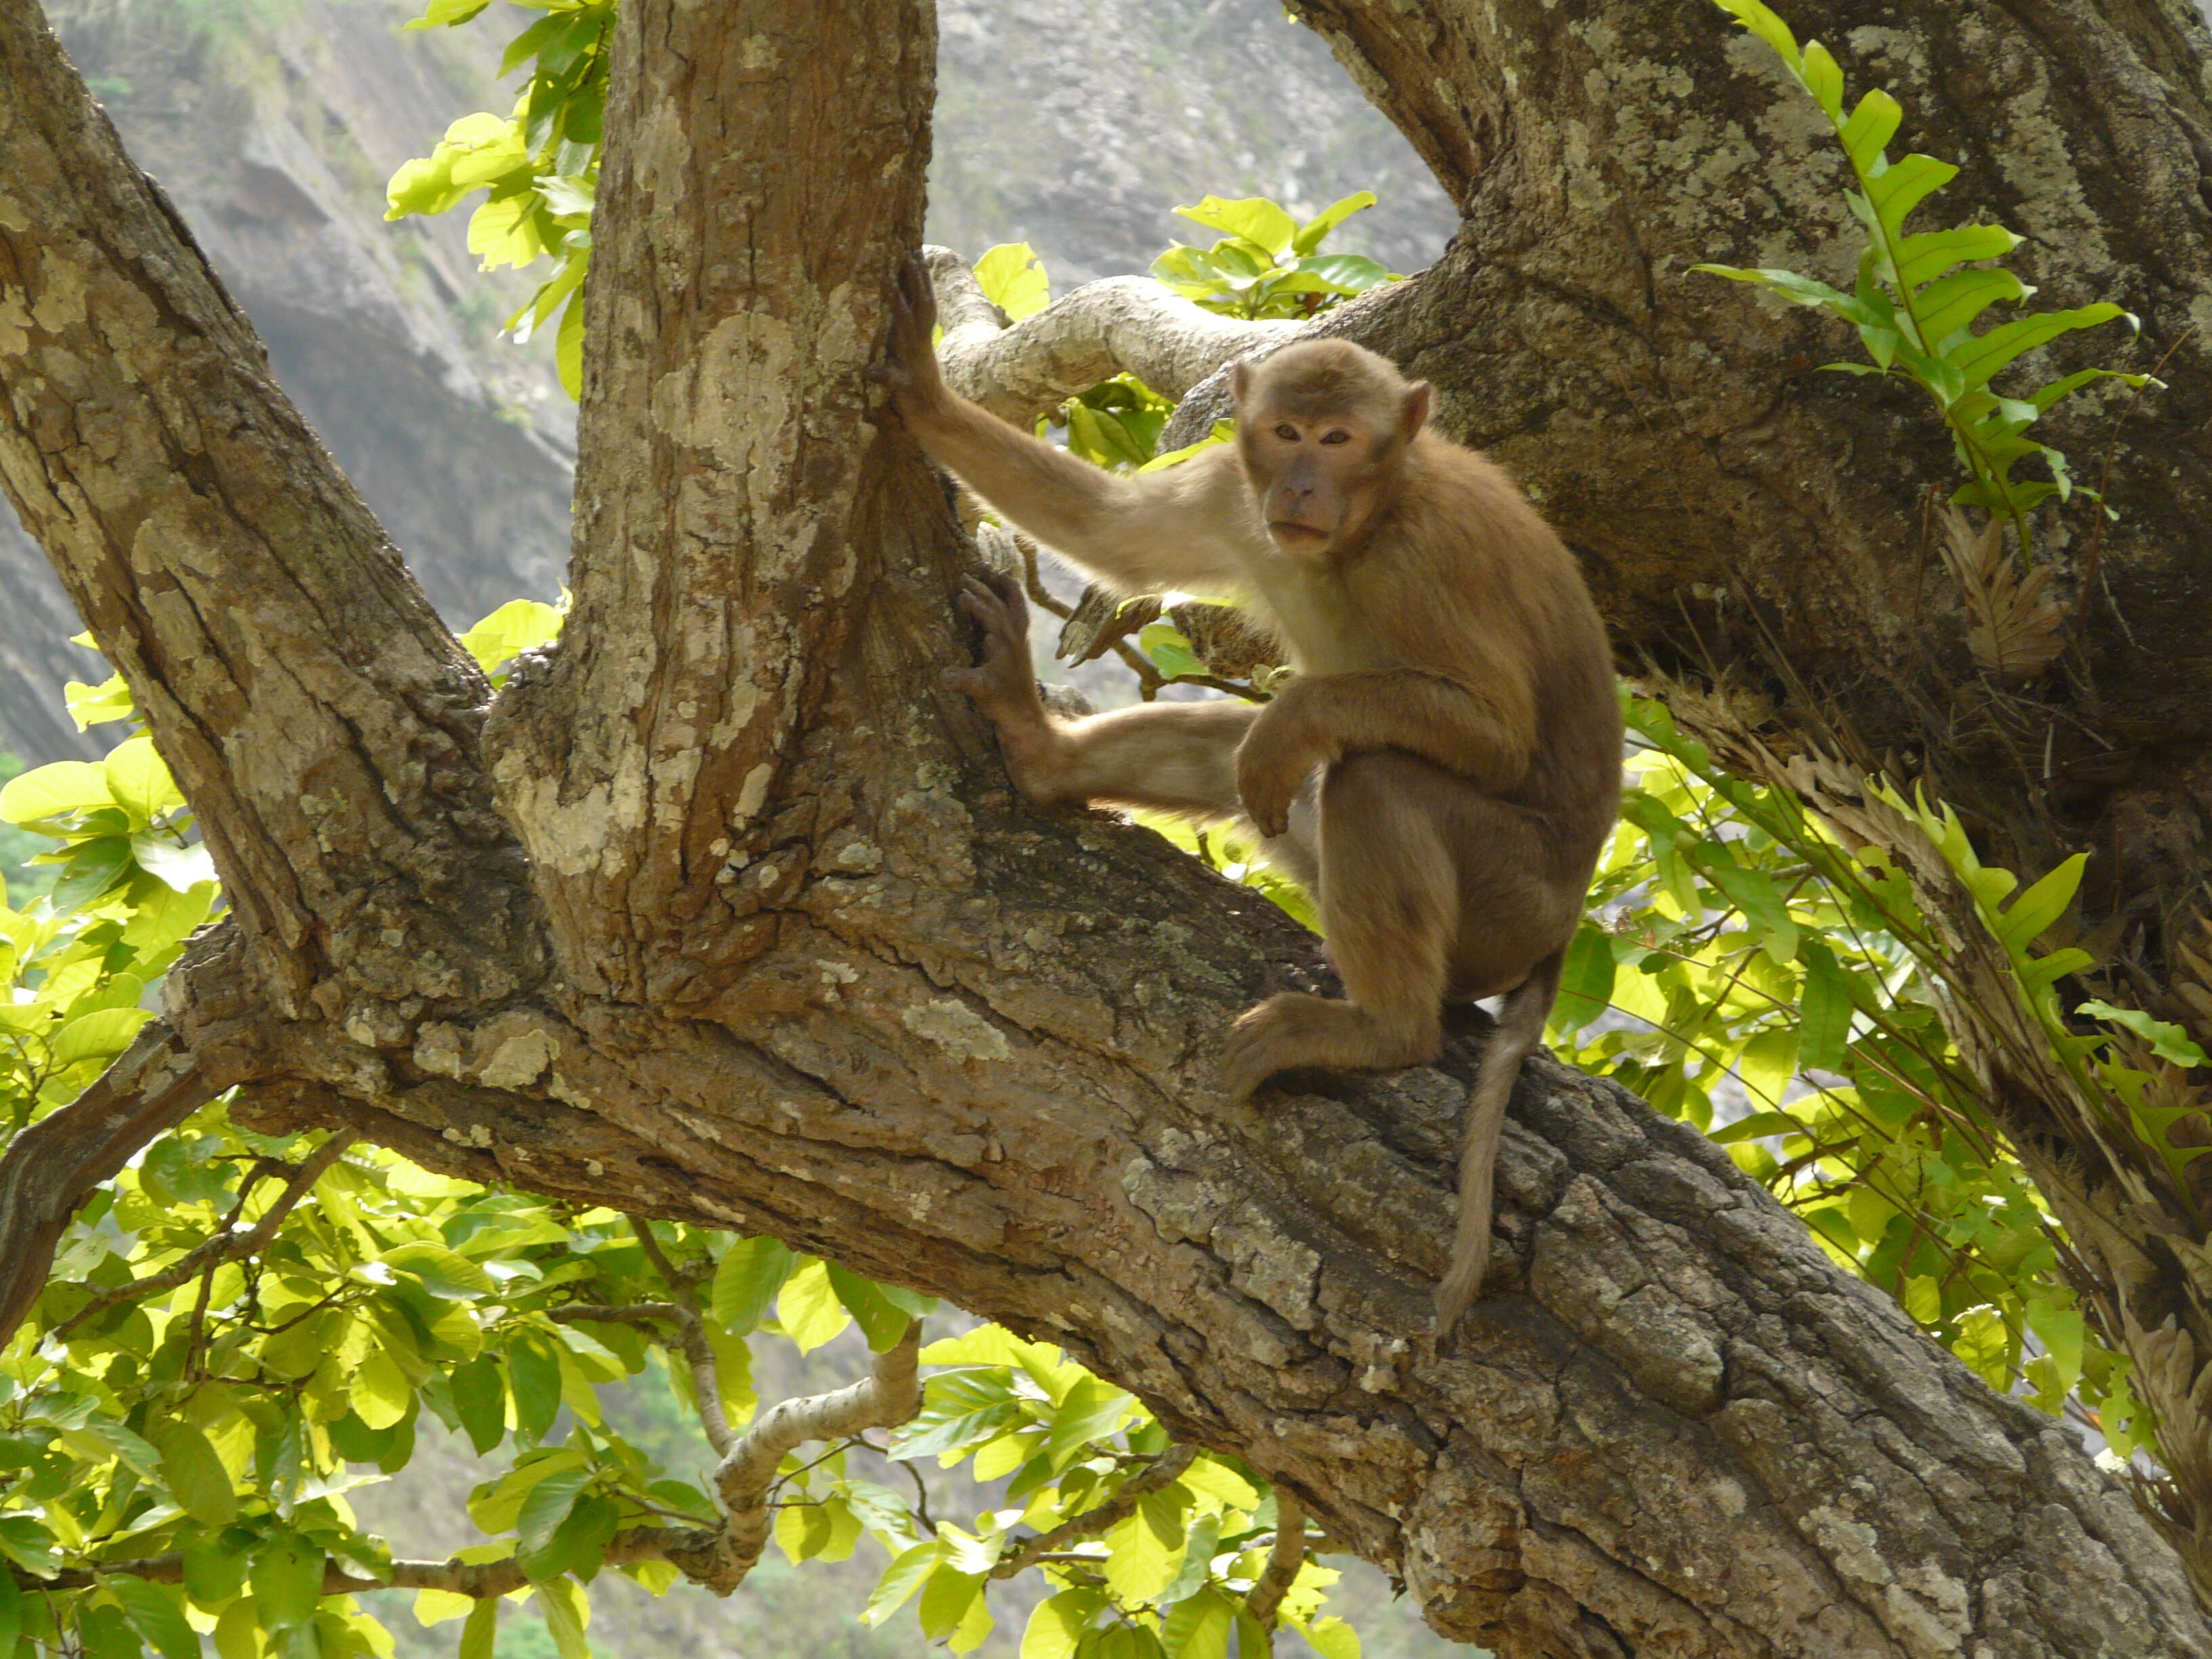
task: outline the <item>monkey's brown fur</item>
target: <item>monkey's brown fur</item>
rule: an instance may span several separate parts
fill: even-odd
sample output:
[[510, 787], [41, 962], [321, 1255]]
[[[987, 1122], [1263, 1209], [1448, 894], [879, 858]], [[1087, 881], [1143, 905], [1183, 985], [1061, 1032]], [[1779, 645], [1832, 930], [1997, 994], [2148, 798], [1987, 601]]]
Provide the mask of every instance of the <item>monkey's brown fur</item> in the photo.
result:
[[1102, 801], [1254, 824], [1267, 856], [1314, 892], [1349, 1000], [1279, 994], [1241, 1017], [1224, 1043], [1224, 1078], [1236, 1098], [1290, 1067], [1395, 1067], [1437, 1059], [1445, 1001], [1505, 995], [1473, 1094], [1462, 1161], [1460, 1215], [1451, 1266], [1437, 1297], [1440, 1339], [1480, 1291], [1488, 1255], [1495, 1152], [1514, 1079], [1540, 1035], [1596, 857], [1618, 812], [1622, 730], [1603, 627], [1570, 554], [1500, 468], [1425, 429], [1430, 393], [1370, 352], [1340, 340], [1298, 343], [1233, 374], [1239, 439], [1159, 473], [1114, 477], [1023, 434], [944, 387], [930, 345], [934, 307], [918, 259], [902, 274], [887, 380], [904, 421], [927, 450], [1008, 519], [1119, 591], [1132, 594], [1179, 590], [1233, 600], [1278, 636], [1297, 674], [1269, 703], [1156, 703], [1071, 722], [1048, 714], [1035, 681], [1019, 587], [1002, 579], [969, 582], [963, 603], [986, 631], [981, 665], [953, 678], [994, 722], [1014, 783], [1034, 803]]

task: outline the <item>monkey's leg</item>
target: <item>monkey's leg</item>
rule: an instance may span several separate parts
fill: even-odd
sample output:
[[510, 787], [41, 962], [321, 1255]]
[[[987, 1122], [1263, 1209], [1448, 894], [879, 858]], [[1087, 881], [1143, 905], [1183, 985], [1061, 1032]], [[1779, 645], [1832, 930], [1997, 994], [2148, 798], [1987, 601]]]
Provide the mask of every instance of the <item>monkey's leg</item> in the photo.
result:
[[1460, 925], [1460, 896], [1445, 796], [1467, 786], [1411, 756], [1379, 751], [1349, 757], [1328, 769], [1320, 801], [1321, 908], [1331, 955], [1350, 996], [1344, 1002], [1297, 994], [1280, 994], [1248, 1012], [1233, 1027], [1224, 1050], [1224, 1079], [1233, 1097], [1243, 1098], [1275, 1072], [1302, 1066], [1389, 1068], [1435, 1059], [1442, 1051], [1441, 1010], [1451, 947]]
[[1012, 579], [994, 575], [988, 582], [971, 577], [964, 586], [961, 605], [984, 627], [981, 659], [975, 668], [948, 676], [948, 682], [968, 694], [996, 726], [1010, 772], [1024, 797], [1038, 805], [1099, 801], [1215, 818], [1242, 817], [1235, 772], [1235, 750], [1259, 712], [1255, 706], [1238, 702], [1151, 704], [1073, 721], [1054, 717], [1042, 703], [1030, 660], [1026, 605]]

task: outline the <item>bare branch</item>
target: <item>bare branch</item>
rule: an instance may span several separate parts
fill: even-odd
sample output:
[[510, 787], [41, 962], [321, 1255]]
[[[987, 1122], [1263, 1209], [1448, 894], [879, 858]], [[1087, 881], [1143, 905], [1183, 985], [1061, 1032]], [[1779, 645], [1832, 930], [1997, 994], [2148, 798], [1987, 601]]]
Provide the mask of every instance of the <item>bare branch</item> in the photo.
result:
[[221, 1231], [166, 1270], [98, 1294], [50, 1334], [61, 1339], [84, 1321], [113, 1305], [176, 1287], [209, 1267], [254, 1255], [269, 1244], [284, 1218], [356, 1138], [350, 1132], [340, 1131], [328, 1137], [293, 1173], [284, 1189], [258, 1223], [244, 1234]]
[[1282, 1600], [1292, 1584], [1305, 1558], [1306, 1512], [1303, 1503], [1286, 1489], [1279, 1486], [1275, 1490], [1279, 1524], [1267, 1563], [1247, 1598], [1247, 1607], [1265, 1630], [1273, 1630]]
[[1244, 321], [1222, 317], [1182, 298], [1149, 276], [1115, 276], [1085, 284], [1018, 323], [1001, 328], [997, 308], [981, 295], [966, 264], [947, 248], [925, 248], [945, 330], [939, 355], [947, 385], [1001, 417], [1024, 426], [1066, 399], [1119, 373], [1128, 372], [1170, 399], [1179, 399], [1195, 384], [1231, 362], [1281, 344], [1305, 331], [1306, 324], [1291, 320]]
[[1150, 1466], [1128, 1480], [1110, 1500], [1046, 1532], [1020, 1540], [991, 1568], [989, 1576], [995, 1580], [1012, 1577], [1042, 1560], [1051, 1559], [1068, 1543], [1103, 1534], [1133, 1514], [1141, 1497], [1174, 1484], [1195, 1460], [1197, 1447], [1178, 1444], [1171, 1446]]
[[669, 1285], [675, 1303], [672, 1310], [684, 1358], [690, 1371], [697, 1412], [708, 1440], [718, 1457], [729, 1457], [736, 1440], [723, 1406], [718, 1363], [706, 1335], [695, 1286], [689, 1277], [678, 1272], [654, 1239], [644, 1218], [633, 1215], [628, 1218], [647, 1257]]
[[704, 1581], [719, 1593], [728, 1594], [757, 1561], [768, 1539], [769, 1524], [769, 1492], [784, 1455], [807, 1441], [848, 1437], [874, 1427], [894, 1427], [912, 1419], [921, 1406], [918, 1360], [921, 1321], [914, 1320], [896, 1346], [874, 1357], [869, 1378], [836, 1392], [784, 1401], [763, 1414], [729, 1451], [715, 1472], [714, 1486], [729, 1515], [724, 1528], [725, 1573]]

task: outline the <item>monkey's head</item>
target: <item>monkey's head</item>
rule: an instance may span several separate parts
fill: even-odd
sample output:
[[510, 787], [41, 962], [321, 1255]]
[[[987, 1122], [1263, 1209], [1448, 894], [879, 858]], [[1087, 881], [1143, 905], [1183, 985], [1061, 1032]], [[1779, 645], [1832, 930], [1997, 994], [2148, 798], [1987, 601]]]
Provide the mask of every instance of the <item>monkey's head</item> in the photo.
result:
[[1240, 454], [1254, 500], [1277, 549], [1293, 556], [1319, 560], [1352, 550], [1397, 500], [1407, 451], [1430, 412], [1431, 389], [1427, 382], [1407, 382], [1387, 360], [1350, 342], [1323, 339], [1289, 345], [1255, 365], [1239, 362], [1231, 371]]

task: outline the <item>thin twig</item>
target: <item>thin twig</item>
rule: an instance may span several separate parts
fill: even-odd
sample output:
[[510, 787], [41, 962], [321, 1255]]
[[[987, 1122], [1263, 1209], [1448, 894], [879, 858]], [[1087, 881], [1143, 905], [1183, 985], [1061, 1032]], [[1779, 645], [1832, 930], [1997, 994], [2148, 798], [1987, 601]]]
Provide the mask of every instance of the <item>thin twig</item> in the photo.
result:
[[1196, 1447], [1173, 1444], [1146, 1468], [1130, 1478], [1109, 1501], [1049, 1530], [1020, 1540], [989, 1570], [993, 1579], [1008, 1578], [1060, 1550], [1066, 1544], [1104, 1533], [1134, 1512], [1139, 1498], [1172, 1484], [1188, 1469], [1197, 1455]]
[[285, 1218], [356, 1138], [349, 1130], [334, 1133], [295, 1169], [286, 1187], [253, 1228], [241, 1235], [228, 1231], [246, 1202], [243, 1193], [225, 1226], [168, 1268], [99, 1294], [50, 1333], [55, 1339], [66, 1340], [69, 1332], [89, 1317], [114, 1305], [176, 1287], [204, 1270], [258, 1252], [268, 1245]]
[[688, 1276], [679, 1273], [653, 1237], [646, 1218], [634, 1215], [627, 1217], [643, 1251], [670, 1288], [683, 1352], [691, 1378], [696, 1408], [709, 1443], [719, 1457], [727, 1458], [737, 1442], [722, 1403], [719, 1364], [707, 1336], [695, 1287]]

